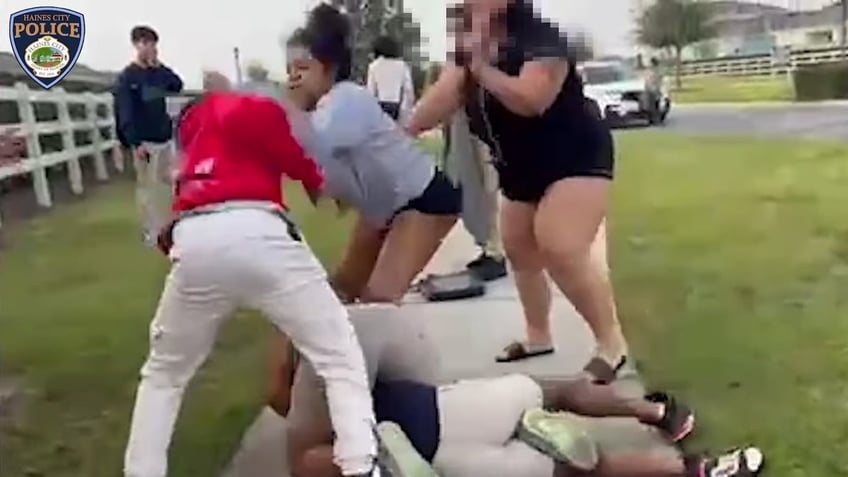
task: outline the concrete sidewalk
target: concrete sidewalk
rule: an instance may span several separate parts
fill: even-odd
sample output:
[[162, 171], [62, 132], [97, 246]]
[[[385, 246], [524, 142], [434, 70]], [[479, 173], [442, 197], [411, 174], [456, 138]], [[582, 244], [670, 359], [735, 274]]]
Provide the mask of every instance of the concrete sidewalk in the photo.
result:
[[[410, 295], [405, 301], [404, 311], [410, 319], [425, 320], [442, 353], [441, 359], [445, 381], [520, 372], [545, 377], [564, 377], [577, 373], [590, 357], [594, 344], [588, 328], [564, 298], [556, 297], [553, 309], [553, 318], [557, 351], [555, 355], [508, 365], [495, 363], [494, 357], [509, 341], [523, 336], [522, 312], [513, 283], [507, 278], [489, 285], [487, 294], [481, 298], [445, 303], [427, 303], [420, 296]], [[285, 421], [269, 409], [265, 409], [244, 436], [241, 448], [233, 460], [225, 477], [275, 477], [288, 476], [285, 454]], [[623, 450], [674, 452], [672, 448], [664, 444], [655, 432], [630, 420], [612, 419], [593, 419], [589, 425], [592, 432], [606, 449], [616, 452]], [[425, 273], [451, 272], [464, 269], [465, 263], [476, 256], [477, 252], [470, 237], [458, 226], [444, 244]], [[638, 396], [644, 392], [633, 371], [616, 385], [629, 395]]]

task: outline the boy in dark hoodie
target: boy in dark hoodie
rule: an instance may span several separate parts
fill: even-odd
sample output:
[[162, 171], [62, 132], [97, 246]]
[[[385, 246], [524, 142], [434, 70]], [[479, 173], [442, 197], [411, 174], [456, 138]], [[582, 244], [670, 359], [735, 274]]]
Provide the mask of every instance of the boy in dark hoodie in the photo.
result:
[[138, 178], [137, 198], [143, 216], [145, 240], [152, 244], [158, 231], [167, 222], [173, 170], [175, 166], [172, 142], [173, 126], [166, 107], [166, 97], [182, 92], [184, 82], [170, 69], [158, 60], [158, 34], [149, 26], [135, 26], [131, 32], [131, 40], [136, 52], [135, 60], [123, 70], [119, 77], [115, 88], [117, 132], [131, 151]]

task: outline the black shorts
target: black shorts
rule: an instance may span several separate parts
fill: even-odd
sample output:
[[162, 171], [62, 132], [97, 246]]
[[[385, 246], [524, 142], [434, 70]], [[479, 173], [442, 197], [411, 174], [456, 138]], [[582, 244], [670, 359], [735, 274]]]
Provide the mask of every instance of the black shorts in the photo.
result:
[[400, 112], [401, 104], [393, 102], [379, 102], [381, 109], [394, 120], [397, 122], [400, 116]]
[[460, 189], [454, 185], [446, 175], [441, 170], [436, 170], [433, 178], [422, 194], [418, 197], [410, 201], [404, 206], [396, 212], [396, 215], [404, 211], [411, 210], [430, 215], [459, 215], [462, 208], [462, 193]]
[[497, 166], [501, 191], [506, 198], [513, 201], [529, 203], [538, 203], [545, 195], [549, 187], [560, 180], [571, 177], [598, 177], [612, 180], [614, 171], [614, 145], [611, 133], [607, 130], [599, 133], [593, 144], [571, 149], [555, 155], [548, 152], [536, 152], [529, 147], [525, 157], [518, 157], [517, 153], [508, 161]]

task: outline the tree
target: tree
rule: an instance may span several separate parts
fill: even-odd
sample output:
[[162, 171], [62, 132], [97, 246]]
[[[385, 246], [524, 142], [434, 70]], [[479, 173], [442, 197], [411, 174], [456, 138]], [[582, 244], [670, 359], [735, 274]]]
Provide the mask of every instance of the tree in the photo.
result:
[[381, 35], [387, 34], [397, 39], [403, 47], [403, 57], [410, 65], [415, 75], [416, 69], [421, 69], [424, 57], [421, 52], [422, 36], [420, 26], [412, 15], [402, 10], [402, 4], [398, 4], [397, 12], [393, 12], [386, 8], [386, 0], [332, 0], [330, 3], [346, 12], [353, 26], [353, 78], [360, 81], [364, 81], [368, 65], [371, 59], [373, 42]]
[[423, 53], [423, 48], [425, 40], [422, 35], [420, 25], [411, 14], [404, 12], [400, 12], [387, 18], [385, 23], [384, 32], [388, 35], [398, 40], [403, 48], [403, 59], [412, 65], [420, 66], [425, 62], [425, 56]]
[[328, 3], [344, 11], [347, 15], [352, 27], [353, 72], [352, 77], [355, 81], [364, 82], [368, 65], [372, 58], [373, 43], [381, 35], [387, 34], [395, 38], [401, 43], [403, 50], [403, 58], [411, 66], [413, 77], [423, 84], [425, 61], [421, 46], [423, 41], [420, 25], [412, 15], [403, 10], [402, 2], [397, 2], [395, 9], [389, 10], [386, 5], [386, 0], [330, 0]]
[[659, 49], [672, 49], [675, 57], [675, 72], [677, 87], [681, 87], [682, 52], [686, 46], [711, 37], [713, 33], [710, 22], [711, 18], [711, 13], [708, 5], [701, 1], [695, 0], [656, 0], [651, 6], [644, 10], [638, 21], [638, 39], [642, 44]]
[[259, 82], [268, 80], [269, 72], [260, 61], [251, 61], [247, 67], [247, 76], [250, 81]]

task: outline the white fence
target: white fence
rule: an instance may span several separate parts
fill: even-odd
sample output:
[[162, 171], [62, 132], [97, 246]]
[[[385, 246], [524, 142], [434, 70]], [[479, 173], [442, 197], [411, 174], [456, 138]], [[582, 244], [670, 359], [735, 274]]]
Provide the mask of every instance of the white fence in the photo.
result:
[[[53, 203], [47, 173], [47, 168], [60, 164], [66, 164], [71, 191], [76, 194], [82, 194], [84, 190], [83, 176], [80, 164], [81, 157], [92, 156], [96, 179], [103, 182], [110, 178], [106, 160], [113, 160], [117, 171], [124, 171], [124, 160], [114, 133], [115, 126], [112, 95], [108, 93], [67, 93], [60, 87], [47, 91], [29, 89], [26, 84], [19, 83], [12, 87], [0, 86], [0, 101], [16, 101], [20, 123], [0, 124], [0, 131], [11, 127], [20, 129], [18, 134], [24, 138], [26, 143], [26, 159], [0, 167], [0, 180], [19, 175], [31, 174], [36, 201], [41, 207], [51, 207]], [[62, 150], [53, 152], [43, 152], [39, 137], [50, 134], [61, 134]], [[49, 120], [38, 121], [35, 109], [37, 103], [51, 103], [56, 106], [57, 116]], [[92, 141], [88, 144], [76, 146], [75, 132], [87, 133]], [[101, 128], [110, 131], [106, 140], [101, 133]]]
[[694, 61], [683, 63], [681, 73], [686, 76], [723, 75], [736, 76], [776, 75], [786, 73], [800, 66], [827, 63], [831, 63], [848, 60], [848, 49], [838, 48], [833, 48], [810, 50], [795, 50], [791, 52], [787, 61], [778, 61], [770, 55], [752, 56], [741, 58], [727, 58], [714, 60]]

